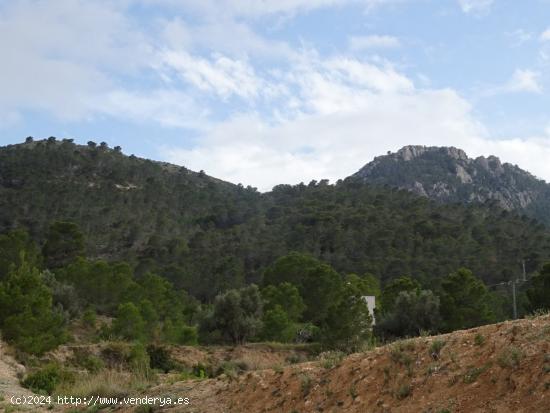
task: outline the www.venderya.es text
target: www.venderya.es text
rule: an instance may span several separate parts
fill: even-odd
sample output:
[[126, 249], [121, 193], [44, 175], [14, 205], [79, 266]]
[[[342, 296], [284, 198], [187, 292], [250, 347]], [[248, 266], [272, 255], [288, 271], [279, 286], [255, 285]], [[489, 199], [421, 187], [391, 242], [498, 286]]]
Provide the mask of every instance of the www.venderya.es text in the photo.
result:
[[75, 406], [92, 406], [127, 405], [137, 406], [142, 405], [161, 406], [159, 407], [182, 405], [189, 405], [191, 402], [188, 397], [173, 397], [169, 396], [155, 397], [151, 396], [135, 397], [124, 397], [120, 398], [116, 397], [91, 396], [87, 397], [63, 396], [13, 396], [9, 399], [13, 405], [51, 405], [53, 404]]

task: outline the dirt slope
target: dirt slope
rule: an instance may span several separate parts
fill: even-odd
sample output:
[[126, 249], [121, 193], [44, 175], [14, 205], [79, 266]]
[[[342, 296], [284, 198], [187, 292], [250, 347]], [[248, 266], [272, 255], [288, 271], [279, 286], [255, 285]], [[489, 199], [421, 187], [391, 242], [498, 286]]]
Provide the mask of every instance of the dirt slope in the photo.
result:
[[[33, 393], [24, 388], [20, 385], [18, 377], [23, 375], [25, 368], [14, 360], [10, 355], [6, 354], [5, 346], [1, 340], [0, 343], [0, 411], [4, 411], [10, 403], [9, 401], [12, 396], [29, 396]], [[23, 406], [20, 410], [24, 410]]]
[[432, 337], [424, 337], [398, 342], [369, 352], [355, 354], [343, 359], [304, 363], [275, 370], [271, 369], [250, 372], [234, 380], [210, 380], [199, 382], [181, 382], [152, 389], [153, 394], [181, 394], [191, 398], [192, 407], [164, 409], [160, 411], [217, 412], [251, 413], [265, 412], [303, 413], [310, 412], [396, 412], [550, 412], [550, 315], [533, 319], [508, 322]]
[[[459, 412], [523, 412], [527, 413], [550, 412], [550, 315], [540, 317], [491, 325], [444, 335], [405, 340], [370, 351], [341, 358], [330, 354], [318, 361], [248, 371], [243, 375], [231, 378], [223, 375], [215, 379], [178, 381], [166, 380], [161, 384], [132, 396], [187, 397], [192, 401], [189, 406], [156, 407], [149, 409], [124, 406], [111, 407], [101, 411], [133, 412], [240, 413], [279, 412], [283, 413], [336, 412], [356, 413], [371, 412], [381, 413], [420, 412], [430, 413]], [[16, 384], [13, 367], [0, 365], [1, 379], [8, 378], [12, 391], [24, 391]]]

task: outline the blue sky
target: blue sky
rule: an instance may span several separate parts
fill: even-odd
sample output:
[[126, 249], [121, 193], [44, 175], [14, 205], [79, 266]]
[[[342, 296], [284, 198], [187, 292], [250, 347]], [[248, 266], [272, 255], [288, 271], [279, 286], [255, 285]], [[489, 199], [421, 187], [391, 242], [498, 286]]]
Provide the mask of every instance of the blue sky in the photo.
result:
[[550, 0], [218, 0], [48, 0], [0, 0], [0, 145], [21, 142], [26, 136], [72, 138], [83, 143], [92, 140], [122, 146], [125, 153], [173, 162], [227, 180], [268, 190], [277, 183], [292, 183], [327, 178], [333, 181], [347, 176], [375, 157], [408, 144], [457, 146], [474, 156], [494, 154], [550, 181]]

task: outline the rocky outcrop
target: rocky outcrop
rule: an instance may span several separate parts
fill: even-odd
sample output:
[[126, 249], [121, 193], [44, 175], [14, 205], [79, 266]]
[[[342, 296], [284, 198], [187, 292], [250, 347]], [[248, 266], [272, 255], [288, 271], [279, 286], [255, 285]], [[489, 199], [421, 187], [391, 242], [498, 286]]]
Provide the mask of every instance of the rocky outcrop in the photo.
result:
[[432, 147], [416, 146], [405, 146], [396, 152], [377, 157], [358, 171], [352, 178], [375, 184], [395, 186], [442, 202], [483, 203], [490, 201], [507, 210], [517, 210], [550, 224], [550, 186], [517, 166], [507, 163], [502, 163], [499, 158], [494, 156], [469, 158], [463, 150], [453, 147]]

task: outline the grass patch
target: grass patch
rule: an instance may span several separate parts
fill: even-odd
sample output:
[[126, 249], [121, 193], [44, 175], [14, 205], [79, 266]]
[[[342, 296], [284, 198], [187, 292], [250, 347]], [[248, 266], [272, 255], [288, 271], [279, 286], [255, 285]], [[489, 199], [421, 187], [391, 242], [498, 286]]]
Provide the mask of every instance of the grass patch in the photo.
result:
[[486, 340], [484, 336], [482, 334], [478, 333], [477, 333], [474, 338], [474, 344], [478, 346], [482, 346], [485, 342]]
[[431, 354], [432, 359], [437, 360], [440, 358], [441, 349], [442, 350], [446, 343], [444, 340], [435, 339], [431, 344], [429, 350], [430, 356]]
[[343, 359], [345, 355], [342, 351], [328, 351], [320, 354], [319, 357], [319, 361], [321, 366], [326, 369], [330, 369], [335, 367], [339, 365]]
[[512, 346], [501, 351], [497, 359], [499, 366], [503, 368], [517, 368], [524, 356], [523, 352], [518, 347]]
[[410, 384], [409, 383], [405, 383], [401, 385], [398, 388], [395, 393], [395, 396], [398, 400], [402, 400], [410, 396], [412, 392], [412, 388]]
[[313, 384], [313, 381], [311, 377], [306, 373], [302, 372], [299, 377], [300, 380], [301, 390], [304, 396], [308, 395], [310, 391]]
[[123, 372], [119, 370], [113, 370], [107, 369], [94, 374], [89, 374], [81, 375], [73, 381], [61, 383], [56, 389], [55, 393], [59, 395], [66, 395], [78, 397], [88, 397], [92, 396], [109, 397], [123, 397], [144, 390], [152, 384], [152, 379], [140, 374]]
[[485, 364], [484, 366], [480, 367], [470, 367], [466, 372], [463, 377], [463, 382], [467, 384], [470, 384], [476, 382], [479, 376], [490, 368], [490, 364]]

